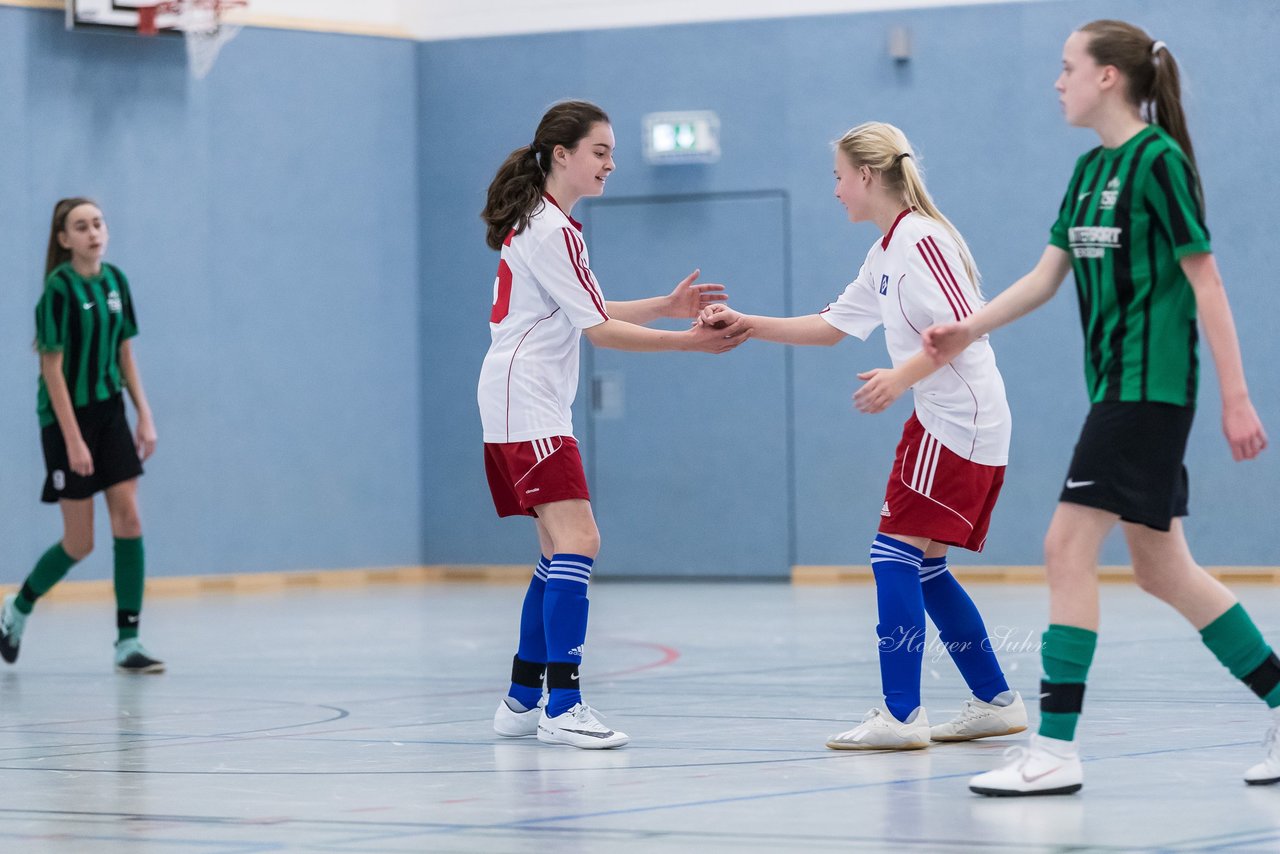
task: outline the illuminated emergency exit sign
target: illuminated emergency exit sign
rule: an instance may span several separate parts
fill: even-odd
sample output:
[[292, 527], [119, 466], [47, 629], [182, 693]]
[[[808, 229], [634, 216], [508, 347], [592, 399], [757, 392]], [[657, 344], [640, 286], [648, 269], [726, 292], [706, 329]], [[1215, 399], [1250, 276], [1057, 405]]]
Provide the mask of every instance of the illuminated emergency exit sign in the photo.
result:
[[653, 164], [708, 163], [717, 161], [720, 156], [719, 132], [720, 122], [716, 113], [709, 111], [651, 113], [643, 117], [644, 151], [646, 161]]

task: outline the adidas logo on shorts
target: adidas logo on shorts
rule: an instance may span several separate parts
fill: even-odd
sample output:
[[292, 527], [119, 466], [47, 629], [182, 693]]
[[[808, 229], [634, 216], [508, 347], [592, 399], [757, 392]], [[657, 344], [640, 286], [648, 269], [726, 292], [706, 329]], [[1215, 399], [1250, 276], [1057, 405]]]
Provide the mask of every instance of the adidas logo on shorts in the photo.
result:
[[888, 517], [891, 515], [888, 503], [889, 502], [885, 501], [881, 510], [879, 514], [883, 517]]

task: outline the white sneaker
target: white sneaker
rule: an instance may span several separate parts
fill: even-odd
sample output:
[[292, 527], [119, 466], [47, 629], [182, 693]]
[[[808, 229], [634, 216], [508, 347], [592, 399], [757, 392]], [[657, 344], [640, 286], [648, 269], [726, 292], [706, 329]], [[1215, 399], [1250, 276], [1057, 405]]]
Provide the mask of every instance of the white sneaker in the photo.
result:
[[926, 713], [922, 706], [915, 709], [905, 722], [900, 722], [884, 708], [877, 706], [868, 711], [859, 725], [850, 730], [830, 736], [825, 743], [828, 748], [839, 750], [909, 750], [925, 748], [930, 744], [930, 730]]
[[1265, 757], [1263, 761], [1250, 767], [1245, 774], [1245, 782], [1250, 785], [1268, 785], [1280, 782], [1280, 711], [1276, 711], [1273, 722], [1266, 735], [1264, 741]]
[[1010, 761], [1000, 768], [971, 778], [969, 788], [973, 793], [991, 796], [1019, 796], [1071, 794], [1081, 790], [1083, 778], [1082, 766], [1074, 743], [1033, 735], [1027, 747], [1018, 746], [1009, 748], [1004, 754]]
[[17, 594], [12, 593], [4, 597], [3, 604], [0, 608], [0, 658], [9, 663], [14, 663], [19, 653], [21, 637], [24, 629], [27, 616], [16, 609], [15, 602]]
[[1002, 706], [986, 702], [974, 697], [966, 700], [957, 716], [950, 721], [931, 727], [932, 741], [953, 742], [1008, 735], [1024, 731], [1027, 727], [1027, 713], [1022, 699], [1017, 692], [1007, 692], [1012, 694], [1012, 702]]
[[538, 724], [542, 705], [519, 713], [510, 707], [510, 698], [503, 698], [499, 703], [493, 719], [493, 726], [496, 733], [500, 736], [511, 738], [531, 736], [537, 734]]
[[548, 716], [544, 707], [537, 723], [537, 737], [539, 741], [554, 744], [564, 744], [584, 749], [604, 749], [620, 747], [630, 740], [626, 734], [611, 730], [596, 717], [594, 710], [585, 704], [578, 703], [564, 713], [553, 718]]

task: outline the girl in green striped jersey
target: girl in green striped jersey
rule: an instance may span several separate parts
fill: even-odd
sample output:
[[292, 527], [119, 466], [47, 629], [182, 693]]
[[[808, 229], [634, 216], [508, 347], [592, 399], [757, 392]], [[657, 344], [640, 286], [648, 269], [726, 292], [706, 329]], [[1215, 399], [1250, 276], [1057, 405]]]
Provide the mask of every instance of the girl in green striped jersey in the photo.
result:
[[[1187, 515], [1187, 477], [1182, 462], [1194, 410], [1198, 380], [1198, 325], [1209, 343], [1221, 391], [1223, 432], [1235, 460], [1254, 459], [1267, 445], [1267, 436], [1250, 400], [1232, 315], [1210, 245], [1199, 178], [1181, 104], [1179, 69], [1168, 47], [1129, 23], [1102, 19], [1083, 26], [1066, 40], [1057, 90], [1068, 124], [1094, 129], [1102, 144], [1079, 158], [1045, 251], [1035, 268], [981, 310], [959, 322], [932, 327], [923, 334], [926, 353], [940, 361], [949, 360], [969, 342], [1039, 307], [1054, 295], [1069, 270], [1075, 275], [1086, 348], [1086, 382], [1092, 403], [1044, 544], [1052, 622], [1042, 641], [1041, 725], [1030, 746], [1005, 766], [972, 779], [970, 789], [986, 795], [1066, 794], [1082, 788], [1082, 773], [1074, 739], [1088, 672], [1096, 645], [1099, 616], [1098, 557], [1104, 537], [1121, 522], [1138, 586], [1172, 606], [1195, 627], [1218, 660], [1274, 710], [1280, 707], [1280, 661], [1233, 594], [1197, 564], [1189, 551], [1179, 517]], [[1248, 784], [1280, 783], [1280, 710], [1267, 738], [1265, 758], [1244, 774]]]
[[[42, 556], [17, 593], [6, 597], [0, 613], [0, 657], [11, 663], [16, 660], [25, 623], [36, 601], [93, 550], [94, 494], [104, 491], [114, 538], [114, 587], [117, 605], [116, 668], [124, 673], [161, 673], [165, 667], [140, 645], [138, 633], [144, 583], [144, 550], [136, 494], [142, 463], [156, 448], [156, 431], [129, 341], [138, 331], [128, 281], [119, 269], [103, 262], [109, 235], [101, 210], [90, 199], [72, 198], [59, 201], [55, 207], [48, 247], [45, 288], [36, 310], [36, 348], [40, 355], [39, 411], [47, 475], [42, 501], [60, 505], [64, 524], [64, 537]], [[137, 433], [131, 436], [121, 391], [126, 388], [137, 412]]]

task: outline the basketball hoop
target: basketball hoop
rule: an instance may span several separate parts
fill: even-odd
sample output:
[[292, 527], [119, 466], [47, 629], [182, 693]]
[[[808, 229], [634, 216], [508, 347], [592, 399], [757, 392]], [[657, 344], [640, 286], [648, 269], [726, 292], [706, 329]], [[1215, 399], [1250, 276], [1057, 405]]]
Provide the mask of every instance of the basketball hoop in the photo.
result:
[[203, 79], [212, 68], [222, 47], [239, 33], [242, 25], [226, 23], [223, 16], [230, 10], [248, 6], [248, 0], [163, 0], [157, 3], [138, 7], [138, 34], [144, 36], [153, 36], [163, 29], [179, 30], [184, 34], [190, 72], [195, 79]]

